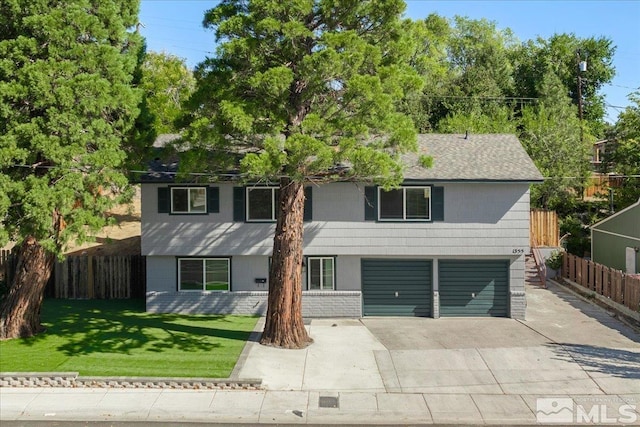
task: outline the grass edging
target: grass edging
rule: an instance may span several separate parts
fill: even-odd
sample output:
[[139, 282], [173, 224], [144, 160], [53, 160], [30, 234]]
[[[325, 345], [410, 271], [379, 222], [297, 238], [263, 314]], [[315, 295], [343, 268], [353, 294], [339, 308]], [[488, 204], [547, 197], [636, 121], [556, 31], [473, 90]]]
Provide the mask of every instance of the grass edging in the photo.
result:
[[92, 376], [79, 376], [77, 372], [44, 373], [14, 372], [0, 372], [0, 387], [44, 387], [51, 388], [55, 387], [78, 388], [135, 388], [158, 389], [219, 389], [242, 390], [256, 390], [261, 389], [262, 379], [194, 378], [169, 377], [165, 378], [157, 377], [114, 377]]

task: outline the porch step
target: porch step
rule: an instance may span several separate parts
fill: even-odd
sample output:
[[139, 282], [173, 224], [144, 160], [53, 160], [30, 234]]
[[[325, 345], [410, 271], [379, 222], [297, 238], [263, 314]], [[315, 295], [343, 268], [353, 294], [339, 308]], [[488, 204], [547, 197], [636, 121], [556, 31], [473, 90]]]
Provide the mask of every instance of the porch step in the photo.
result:
[[534, 258], [532, 253], [525, 256], [525, 283], [529, 285], [536, 286], [543, 286], [543, 284], [539, 277]]

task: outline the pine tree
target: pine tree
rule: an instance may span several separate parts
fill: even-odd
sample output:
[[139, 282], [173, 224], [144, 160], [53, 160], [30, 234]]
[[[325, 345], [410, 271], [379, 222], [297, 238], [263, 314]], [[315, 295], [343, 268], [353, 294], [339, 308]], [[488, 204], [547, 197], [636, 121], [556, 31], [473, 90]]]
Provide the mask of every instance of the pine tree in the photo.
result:
[[278, 217], [275, 232], [266, 323], [261, 343], [290, 348], [305, 347], [310, 341], [302, 322], [301, 307], [301, 280], [303, 229], [304, 183], [367, 179], [389, 187], [401, 183], [402, 173], [397, 154], [416, 147], [416, 134], [411, 119], [397, 112], [399, 102], [406, 93], [420, 89], [421, 80], [409, 64], [411, 43], [406, 43], [400, 18], [405, 6], [401, 0], [257, 0], [253, 1], [225, 0], [205, 15], [205, 24], [215, 30], [219, 43], [216, 57], [207, 60], [196, 68], [197, 89], [193, 99], [193, 123], [186, 136], [191, 150], [186, 163], [201, 170], [207, 166], [200, 161], [206, 157], [200, 152], [246, 153], [241, 163], [242, 172], [249, 180], [274, 182], [279, 184]]
[[0, 338], [26, 337], [41, 331], [40, 310], [45, 286], [51, 274], [55, 256], [62, 256], [66, 245], [73, 240], [85, 241], [91, 231], [101, 228], [106, 222], [104, 211], [127, 196], [128, 179], [119, 169], [125, 158], [121, 145], [138, 113], [139, 93], [130, 86], [141, 44], [138, 36], [127, 30], [137, 23], [138, 0], [32, 0], [3, 0], [0, 4], [0, 189], [0, 244], [12, 239], [18, 243], [18, 265], [9, 292], [0, 307]]

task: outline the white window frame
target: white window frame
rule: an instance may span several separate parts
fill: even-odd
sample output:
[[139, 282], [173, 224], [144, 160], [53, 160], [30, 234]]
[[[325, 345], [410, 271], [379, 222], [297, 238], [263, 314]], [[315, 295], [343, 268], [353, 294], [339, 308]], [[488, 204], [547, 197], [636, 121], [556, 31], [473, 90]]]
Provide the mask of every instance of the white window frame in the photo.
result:
[[[403, 218], [382, 218], [382, 202], [381, 193], [385, 191], [378, 186], [377, 205], [378, 203], [377, 210], [378, 221], [395, 222], [430, 222], [432, 217], [432, 186], [404, 186], [394, 190], [402, 190], [403, 204]], [[428, 218], [407, 218], [407, 205], [406, 190], [409, 189], [416, 189], [427, 190], [429, 191], [428, 206], [428, 211], [429, 213]]]
[[[331, 291], [335, 290], [336, 286], [336, 282], [335, 257], [331, 256], [306, 256], [307, 284], [307, 290], [312, 291]], [[320, 289], [311, 289], [311, 260], [320, 260]], [[331, 260], [332, 266], [332, 287], [329, 289], [324, 287], [324, 268], [323, 261], [325, 260]]]
[[[275, 197], [276, 191], [279, 187], [271, 187], [247, 187], [245, 191], [246, 208], [245, 217], [247, 222], [276, 222], [277, 220], [276, 216], [277, 212], [277, 201]], [[271, 190], [271, 219], [250, 219], [250, 200], [249, 193], [254, 190]]]
[[[178, 281], [178, 292], [227, 292], [231, 290], [231, 267], [230, 258], [218, 257], [183, 257], [177, 259]], [[206, 285], [206, 270], [205, 266], [207, 260], [219, 260], [226, 261], [227, 265], [227, 289], [223, 290], [209, 290], [205, 289]], [[182, 280], [181, 273], [181, 261], [202, 261], [202, 282], [203, 284], [202, 289], [182, 289], [181, 286]]]
[[[183, 186], [181, 187], [170, 187], [170, 213], [175, 214], [206, 214], [208, 211], [208, 200], [207, 187], [197, 186]], [[176, 211], [174, 208], [174, 190], [187, 190], [187, 211]], [[191, 208], [191, 194], [192, 190], [204, 190], [204, 210], [192, 211]]]

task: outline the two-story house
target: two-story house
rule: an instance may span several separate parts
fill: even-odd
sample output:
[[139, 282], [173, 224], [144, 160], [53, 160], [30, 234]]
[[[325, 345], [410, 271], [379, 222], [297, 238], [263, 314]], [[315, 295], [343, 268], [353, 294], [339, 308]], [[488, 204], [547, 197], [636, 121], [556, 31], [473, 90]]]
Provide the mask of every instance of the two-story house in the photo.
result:
[[[305, 207], [303, 285], [303, 316], [310, 317], [415, 316], [495, 316], [524, 318], [526, 305], [524, 281], [525, 256], [529, 251], [529, 185], [543, 178], [514, 135], [459, 135], [425, 134], [418, 137], [419, 152], [404, 155], [405, 179], [401, 188], [388, 191], [366, 183], [340, 182], [307, 186]], [[262, 314], [266, 312], [270, 258], [275, 227], [277, 188], [263, 185], [242, 185], [232, 179], [212, 184], [173, 183], [171, 174], [157, 173], [142, 184], [142, 253], [147, 256], [147, 310], [153, 312]], [[430, 168], [420, 167], [420, 154], [432, 155], [435, 164]]]

